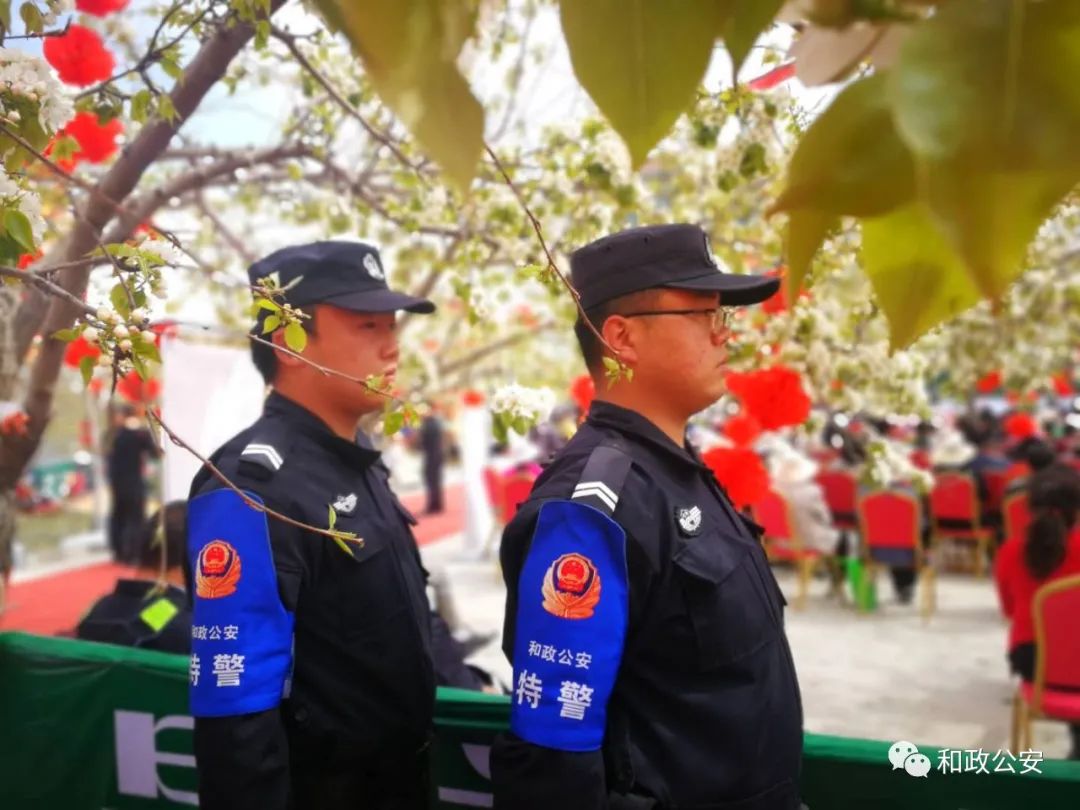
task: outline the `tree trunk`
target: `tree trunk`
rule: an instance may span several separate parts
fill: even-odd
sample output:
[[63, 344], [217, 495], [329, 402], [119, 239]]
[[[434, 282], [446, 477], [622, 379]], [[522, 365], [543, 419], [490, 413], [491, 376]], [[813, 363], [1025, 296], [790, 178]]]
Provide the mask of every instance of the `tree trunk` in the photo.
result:
[[[147, 124], [78, 207], [71, 232], [53, 250], [45, 261], [36, 265], [37, 269], [78, 260], [97, 247], [104, 228], [117, 214], [114, 204], [123, 204], [134, 189], [144, 173], [163, 153], [177, 130], [191, 115], [216, 83], [221, 79], [232, 61], [254, 36], [253, 26], [238, 22], [230, 28], [224, 24], [204, 43], [171, 94], [177, 117], [171, 122], [158, 119]], [[66, 344], [51, 337], [56, 331], [72, 326], [79, 313], [70, 303], [53, 298], [41, 314], [25, 311], [15, 318], [21, 331], [14, 338], [25, 348], [33, 334], [38, 333], [44, 337], [30, 372], [24, 407], [29, 417], [28, 434], [25, 438], [0, 437], [0, 491], [12, 489], [36, 450], [50, 418], [55, 383], [60, 371]], [[85, 293], [90, 269], [81, 268], [61, 270], [56, 278], [60, 285], [79, 298]], [[288, 0], [272, 0], [270, 14], [275, 12]], [[26, 302], [31, 310], [40, 305], [40, 300], [32, 295]], [[10, 325], [12, 313], [3, 319]]]

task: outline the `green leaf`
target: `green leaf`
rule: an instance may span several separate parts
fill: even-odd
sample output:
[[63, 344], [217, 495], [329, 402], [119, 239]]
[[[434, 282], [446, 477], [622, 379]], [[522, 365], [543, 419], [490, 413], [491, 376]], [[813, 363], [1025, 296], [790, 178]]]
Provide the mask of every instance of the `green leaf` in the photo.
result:
[[162, 361], [157, 347], [154, 342], [143, 339], [140, 333], [133, 331], [131, 337], [134, 353], [138, 357], [160, 364]]
[[80, 331], [72, 328], [67, 329], [62, 329], [52, 334], [52, 338], [65, 342], [69, 342], [75, 339], [80, 335]]
[[914, 164], [910, 153], [896, 132], [888, 104], [885, 74], [877, 74], [848, 86], [814, 122], [802, 137], [790, 161], [785, 189], [768, 213], [810, 207], [833, 213], [860, 216], [876, 216], [914, 199]]
[[801, 290], [811, 266], [812, 260], [817, 251], [830, 232], [839, 226], [841, 220], [837, 215], [810, 208], [800, 208], [789, 212], [785, 236], [785, 246], [788, 272], [786, 276], [786, 289], [788, 301], [794, 301]]
[[629, 148], [634, 168], [639, 167], [655, 144], [666, 135], [682, 112], [692, 103], [695, 93], [706, 72], [716, 40], [732, 9], [729, 0], [702, 0], [692, 3], [674, 3], [662, 0], [560, 0], [561, 22], [576, 77]]
[[262, 329], [262, 334], [269, 334], [276, 330], [281, 325], [281, 318], [276, 315], [270, 315], [264, 321]]
[[40, 34], [44, 29], [44, 18], [40, 11], [33, 2], [26, 2], [20, 8], [20, 16], [25, 26], [26, 34]]
[[52, 149], [49, 156], [54, 162], [70, 159], [72, 156], [81, 151], [81, 146], [75, 139], [68, 135], [64, 135], [56, 138], [53, 143]]
[[389, 436], [396, 434], [403, 427], [405, 415], [400, 411], [394, 411], [385, 415], [383, 421], [383, 431], [384, 435]]
[[148, 119], [153, 99], [151, 92], [145, 88], [135, 93], [131, 98], [129, 114], [132, 120], [138, 123], [145, 123]]
[[184, 71], [183, 67], [179, 64], [180, 53], [178, 48], [174, 47], [166, 50], [161, 56], [159, 64], [167, 75], [174, 80], [179, 80], [183, 75]]
[[89, 385], [90, 381], [92, 378], [96, 364], [96, 359], [93, 357], [82, 357], [79, 362], [79, 367], [84, 385]]
[[1064, 164], [1080, 164], [1080, 148], [1076, 134], [1080, 126], [1080, 91], [1075, 80], [1080, 71], [1080, 5], [1073, 0], [1048, 0], [1036, 3], [1017, 0], [953, 0], [943, 3], [932, 18], [914, 27], [902, 46], [887, 87], [900, 134], [913, 151], [931, 160], [955, 158], [1007, 170], [1055, 169]]
[[9, 208], [4, 211], [3, 220], [4, 229], [16, 242], [19, 246], [32, 254], [37, 249], [34, 241], [32, 228], [29, 219], [20, 211], [14, 208]]
[[284, 330], [284, 338], [287, 347], [294, 352], [298, 353], [302, 353], [307, 343], [307, 333], [300, 324], [294, 322], [287, 325]]
[[11, 28], [11, 21], [10, 0], [0, 0], [0, 26], [2, 26], [4, 34], [10, 33]]
[[337, 514], [333, 506], [328, 504], [328, 529], [333, 530], [336, 524]]
[[936, 216], [936, 222], [964, 263], [966, 271], [976, 287], [986, 298], [999, 298], [1023, 270], [1028, 247], [1043, 222], [1080, 178], [1080, 171], [1063, 166], [1057, 171], [991, 171], [953, 164], [930, 166], [925, 173], [929, 207]]
[[961, 261], [934, 223], [929, 211], [922, 204], [912, 203], [883, 216], [864, 220], [862, 227], [862, 256], [865, 269], [874, 289], [877, 301], [890, 324], [890, 344], [893, 349], [905, 347], [933, 327], [957, 315], [978, 302], [980, 294], [969, 278]]
[[784, 0], [734, 0], [734, 7], [724, 26], [723, 32], [724, 42], [733, 63], [733, 78], [737, 76], [751, 48], [761, 34], [770, 27]]
[[124, 285], [118, 282], [110, 291], [109, 299], [115, 311], [125, 318], [130, 314], [131, 306]]
[[345, 33], [364, 65], [367, 76], [383, 101], [391, 108], [460, 191], [467, 191], [477, 170], [483, 146], [484, 112], [455, 64], [463, 44], [474, 34], [476, 4], [468, 0], [370, 0], [360, 3], [353, 0], [313, 0], [331, 27]]
[[157, 112], [158, 116], [171, 123], [177, 118], [177, 112], [170, 96], [166, 94], [162, 94], [157, 97]]

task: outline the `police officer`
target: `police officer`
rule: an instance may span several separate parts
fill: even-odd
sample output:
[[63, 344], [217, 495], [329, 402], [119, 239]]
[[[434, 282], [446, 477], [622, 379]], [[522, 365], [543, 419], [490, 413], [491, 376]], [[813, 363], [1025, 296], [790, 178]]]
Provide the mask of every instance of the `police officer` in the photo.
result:
[[[272, 388], [261, 418], [214, 453], [210, 461], [245, 495], [239, 495], [204, 466], [192, 484], [188, 525], [189, 591], [194, 597], [190, 693], [202, 810], [359, 808], [381, 810], [427, 807], [426, 752], [432, 723], [435, 685], [430, 647], [430, 617], [423, 571], [411, 529], [412, 517], [389, 490], [387, 470], [370, 443], [356, 440], [359, 417], [383, 408], [384, 398], [357, 382], [321, 372], [313, 363], [363, 381], [373, 374], [392, 382], [398, 362], [396, 311], [431, 313], [433, 303], [388, 289], [378, 250], [362, 243], [322, 242], [278, 250], [249, 268], [252, 285], [268, 277], [287, 290], [284, 301], [309, 315], [303, 358], [252, 341], [254, 363]], [[340, 541], [314, 530], [328, 528], [333, 511], [335, 529], [355, 535], [355, 541]], [[275, 348], [283, 345], [281, 330], [271, 333]], [[264, 310], [252, 334], [263, 334]]]
[[[721, 397], [730, 307], [762, 302], [778, 289], [776, 279], [726, 274], [715, 265], [703, 230], [689, 224], [635, 228], [595, 241], [572, 254], [572, 278], [588, 317], [610, 348], [604, 347], [580, 319], [575, 330], [598, 393], [584, 424], [539, 478], [530, 497], [504, 531], [501, 559], [508, 592], [503, 646], [514, 667], [511, 732], [498, 739], [491, 755], [496, 807], [508, 810], [634, 808], [789, 810], [797, 808], [803, 717], [795, 669], [783, 627], [783, 598], [762, 551], [758, 527], [736, 511], [710, 471], [684, 439], [688, 418]], [[613, 352], [633, 373], [608, 388], [602, 360]]]

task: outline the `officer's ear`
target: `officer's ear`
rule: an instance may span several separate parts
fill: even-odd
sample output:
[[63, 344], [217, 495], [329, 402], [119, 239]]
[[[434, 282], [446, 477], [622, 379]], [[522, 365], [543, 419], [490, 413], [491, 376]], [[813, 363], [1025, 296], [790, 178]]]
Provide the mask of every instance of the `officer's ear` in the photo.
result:
[[602, 336], [607, 344], [617, 355], [617, 359], [626, 365], [632, 367], [636, 365], [639, 359], [638, 349], [639, 333], [634, 327], [631, 319], [615, 314], [608, 317], [604, 322], [600, 330]]

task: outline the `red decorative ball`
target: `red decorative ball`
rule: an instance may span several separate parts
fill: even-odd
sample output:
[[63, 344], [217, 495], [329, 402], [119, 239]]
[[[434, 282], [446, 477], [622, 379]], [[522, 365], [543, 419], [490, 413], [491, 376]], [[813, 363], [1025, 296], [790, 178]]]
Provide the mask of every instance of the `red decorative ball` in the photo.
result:
[[108, 123], [102, 124], [96, 113], [84, 111], [79, 113], [61, 130], [61, 134], [72, 137], [79, 145], [79, 150], [71, 157], [76, 161], [85, 160], [92, 163], [101, 163], [112, 157], [117, 151], [116, 139], [123, 131], [123, 122], [118, 118], [113, 118]]
[[726, 378], [728, 390], [742, 402], [744, 413], [755, 418], [763, 430], [774, 430], [784, 427], [802, 424], [810, 415], [811, 401], [803, 388], [801, 376], [794, 370], [781, 365], [745, 373], [729, 372]]
[[64, 35], [45, 37], [43, 48], [45, 58], [58, 72], [60, 80], [68, 84], [84, 87], [109, 78], [116, 64], [113, 55], [105, 46], [100, 36], [93, 30], [73, 23]]
[[736, 508], [742, 509], [761, 500], [769, 489], [770, 481], [768, 472], [760, 457], [753, 451], [747, 448], [732, 448], [716, 447], [703, 454], [703, 461], [710, 468]]
[[129, 4], [130, 0], [76, 0], [75, 5], [76, 9], [85, 13], [100, 17], [104, 17], [108, 15], [122, 10]]

